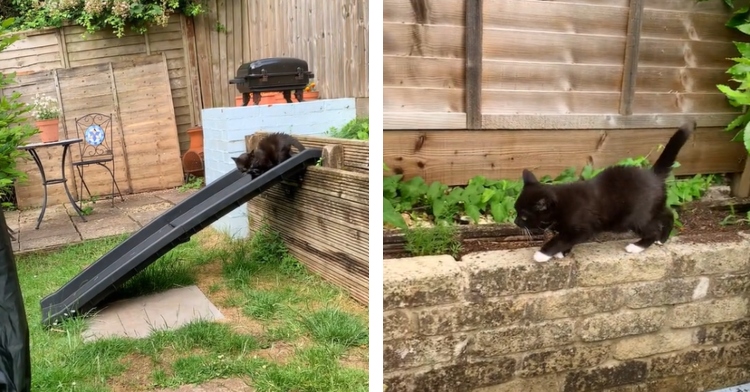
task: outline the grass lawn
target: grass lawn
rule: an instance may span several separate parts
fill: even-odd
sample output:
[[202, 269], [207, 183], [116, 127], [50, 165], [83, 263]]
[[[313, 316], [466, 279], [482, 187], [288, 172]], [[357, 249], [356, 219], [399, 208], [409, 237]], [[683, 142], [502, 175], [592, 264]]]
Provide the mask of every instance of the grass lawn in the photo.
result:
[[80, 337], [87, 321], [79, 319], [70, 320], [51, 330], [42, 329], [39, 301], [115, 246], [126, 237], [86, 242], [53, 252], [17, 256], [17, 263], [30, 328], [33, 391], [121, 391], [166, 390], [186, 384], [200, 384], [213, 379], [238, 378], [259, 391], [367, 391], [367, 356], [367, 309], [350, 299], [338, 288], [307, 272], [299, 262], [289, 255], [277, 234], [267, 230], [260, 231], [251, 241], [231, 241], [207, 228], [162, 258], [132, 279], [115, 296], [130, 297], [195, 283], [228, 319], [224, 323], [197, 322], [173, 331], [157, 331], [143, 339], [107, 339], [85, 344]]

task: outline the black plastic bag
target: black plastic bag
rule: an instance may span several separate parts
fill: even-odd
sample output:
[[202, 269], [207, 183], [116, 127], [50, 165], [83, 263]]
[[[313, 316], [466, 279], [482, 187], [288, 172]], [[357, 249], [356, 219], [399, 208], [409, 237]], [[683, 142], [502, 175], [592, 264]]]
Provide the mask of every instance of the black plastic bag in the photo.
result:
[[4, 212], [0, 214], [0, 392], [29, 392], [31, 388], [31, 370], [28, 326], [22, 294], [17, 274], [16, 265]]

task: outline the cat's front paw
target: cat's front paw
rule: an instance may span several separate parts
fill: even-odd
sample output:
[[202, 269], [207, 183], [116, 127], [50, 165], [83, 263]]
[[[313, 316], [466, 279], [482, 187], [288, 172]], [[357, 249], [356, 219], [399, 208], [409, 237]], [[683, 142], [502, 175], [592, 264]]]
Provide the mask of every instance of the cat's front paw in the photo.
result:
[[628, 244], [625, 249], [627, 253], [635, 254], [640, 253], [646, 249], [637, 245], [633, 244]]
[[559, 252], [555, 254], [554, 257], [555, 258], [559, 259], [563, 259], [565, 257], [562, 252]]
[[540, 251], [537, 251], [534, 255], [533, 257], [534, 261], [539, 262], [545, 262], [549, 261], [552, 257], [545, 254]]

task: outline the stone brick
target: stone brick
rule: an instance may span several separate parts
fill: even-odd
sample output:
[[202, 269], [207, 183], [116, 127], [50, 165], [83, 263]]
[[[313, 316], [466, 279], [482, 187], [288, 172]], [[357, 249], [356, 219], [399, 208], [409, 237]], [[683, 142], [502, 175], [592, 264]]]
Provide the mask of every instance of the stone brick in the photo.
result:
[[583, 340], [588, 342], [606, 340], [625, 336], [643, 334], [653, 332], [661, 328], [663, 324], [666, 313], [664, 309], [645, 309], [641, 310], [626, 311], [609, 314], [599, 314], [588, 318], [582, 321], [580, 325], [580, 335]]
[[405, 310], [396, 310], [394, 311], [385, 311], [383, 314], [383, 340], [387, 341], [395, 339], [400, 339], [414, 335], [416, 333], [417, 327], [416, 318], [411, 315]]
[[719, 323], [742, 319], [748, 315], [747, 302], [744, 298], [732, 297], [731, 298], [717, 299], [697, 302], [675, 306], [669, 321], [671, 327], [680, 328], [698, 326], [706, 324]]
[[549, 392], [562, 390], [565, 381], [564, 379], [564, 375], [558, 374], [551, 374], [551, 375], [529, 378], [516, 378], [506, 383], [477, 389], [471, 392]]
[[466, 347], [470, 341], [470, 337], [465, 334], [458, 334], [456, 335], [412, 338], [388, 341], [384, 342], [383, 347], [384, 372], [411, 368], [426, 365], [430, 365], [452, 361], [462, 356]]
[[627, 307], [634, 308], [642, 308], [684, 303], [692, 301], [695, 293], [704, 278], [687, 278], [685, 279], [671, 279], [648, 282], [638, 283], [630, 285], [625, 289], [626, 295], [625, 303]]
[[723, 366], [733, 366], [742, 365], [750, 359], [747, 354], [750, 344], [746, 343], [741, 343], [718, 347], [712, 347], [693, 349], [688, 351], [655, 357], [651, 359], [649, 374], [649, 378], [663, 378], [691, 373], [706, 371]]
[[529, 301], [514, 299], [491, 300], [483, 303], [465, 303], [453, 305], [446, 305], [421, 309], [416, 312], [420, 334], [427, 335], [444, 334], [480, 328], [484, 329], [509, 325], [525, 318]]
[[610, 388], [623, 385], [639, 383], [646, 380], [647, 370], [647, 363], [640, 361], [629, 361], [610, 366], [604, 366], [588, 370], [568, 373], [563, 392], [576, 392], [599, 391], [606, 388]]
[[472, 355], [482, 357], [489, 357], [550, 347], [563, 346], [572, 342], [574, 337], [573, 330], [573, 322], [569, 320], [562, 320], [544, 323], [519, 326], [514, 326], [477, 332], [476, 339], [470, 350]]
[[591, 314], [611, 311], [617, 309], [622, 306], [623, 299], [622, 290], [617, 287], [593, 287], [589, 288], [578, 288], [541, 293], [533, 297], [531, 309], [531, 317], [537, 320], [552, 319], [574, 317]]
[[747, 270], [750, 266], [750, 248], [747, 241], [742, 241], [719, 243], [692, 243], [675, 238], [675, 241], [670, 241], [664, 247], [673, 254], [673, 259], [669, 274], [674, 277], [726, 273]]
[[463, 297], [463, 276], [456, 262], [452, 257], [444, 255], [442, 256], [429, 256], [388, 260], [384, 260], [383, 270], [384, 274], [383, 291], [384, 311], [402, 307], [408, 307], [425, 306], [456, 302]]
[[740, 296], [750, 292], [750, 273], [743, 274], [726, 275], [714, 278], [711, 290], [711, 294], [715, 297]]
[[386, 392], [444, 392], [467, 391], [483, 386], [501, 384], [512, 378], [516, 363], [513, 358], [501, 358], [486, 361], [474, 362], [463, 362], [455, 364], [438, 366], [431, 369], [417, 372], [412, 375], [385, 375]]
[[669, 330], [669, 331], [652, 334], [631, 337], [620, 340], [612, 346], [613, 357], [620, 360], [635, 359], [657, 354], [680, 350], [690, 346], [693, 342], [693, 338], [694, 332], [690, 330]]
[[655, 280], [660, 279], [666, 275], [670, 257], [669, 253], [657, 246], [652, 247], [640, 254], [633, 254], [625, 252], [624, 248], [627, 243], [618, 241], [601, 244], [582, 244], [574, 249], [573, 256], [578, 266], [578, 276], [577, 281], [579, 286], [594, 286]]
[[537, 352], [524, 355], [518, 374], [522, 377], [531, 377], [545, 374], [546, 373], [556, 373], [573, 369], [581, 369], [596, 366], [600, 364], [607, 358], [609, 351], [607, 346], [601, 345], [587, 345], [583, 346], [564, 347], [541, 352]]
[[750, 319], [744, 319], [727, 323], [726, 323], [700, 327], [695, 333], [695, 341], [699, 344], [720, 344], [732, 342], [746, 341], [750, 341]]
[[464, 256], [462, 260], [462, 268], [469, 273], [469, 301], [478, 302], [490, 297], [555, 290], [571, 287], [575, 285], [571, 278], [571, 273], [573, 262], [569, 259], [557, 260], [547, 263], [537, 263], [532, 260], [533, 251], [529, 249], [518, 249], [476, 253]]
[[[651, 392], [649, 389], [648, 384], [644, 383], [639, 384], [619, 386], [602, 390], [602, 392]], [[664, 392], [663, 390], [658, 392]]]
[[[750, 378], [750, 368], [727, 368], [716, 366], [710, 370], [701, 372], [696, 372], [668, 378], [656, 380], [651, 380], [647, 382], [647, 392], [686, 391], [713, 391], [746, 383]], [[689, 385], [689, 389], [685, 388]]]

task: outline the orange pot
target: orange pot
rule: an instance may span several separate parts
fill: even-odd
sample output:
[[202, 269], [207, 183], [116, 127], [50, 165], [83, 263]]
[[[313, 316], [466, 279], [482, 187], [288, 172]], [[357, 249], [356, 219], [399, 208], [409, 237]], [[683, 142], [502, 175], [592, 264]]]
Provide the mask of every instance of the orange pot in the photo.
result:
[[[262, 105], [278, 103], [286, 103], [281, 93], [273, 92], [268, 93], [261, 93], [261, 99], [258, 105]], [[242, 103], [243, 99], [241, 95], [235, 97], [235, 103], [237, 107], [243, 106]], [[248, 104], [248, 106], [253, 105], [252, 100], [252, 95]]]
[[203, 131], [202, 126], [196, 126], [198, 127], [191, 128], [187, 130], [189, 137], [190, 144], [189, 145], [189, 149], [198, 152], [202, 152], [204, 144], [203, 141]]
[[303, 98], [305, 101], [310, 100], [314, 100], [319, 99], [319, 92], [317, 91], [304, 91], [303, 94]]
[[44, 143], [57, 142], [59, 139], [59, 119], [55, 118], [56, 119], [40, 120], [35, 122], [36, 127], [39, 129], [40, 133], [41, 141]]

